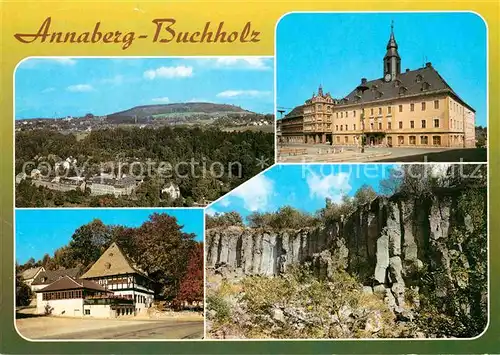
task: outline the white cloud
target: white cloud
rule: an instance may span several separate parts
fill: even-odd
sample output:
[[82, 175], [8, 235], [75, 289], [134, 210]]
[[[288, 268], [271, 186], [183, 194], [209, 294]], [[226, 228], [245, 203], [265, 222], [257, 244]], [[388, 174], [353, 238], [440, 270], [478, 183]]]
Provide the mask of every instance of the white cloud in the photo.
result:
[[160, 68], [145, 71], [143, 75], [146, 79], [152, 80], [158, 78], [165, 78], [167, 79], [179, 77], [183, 78], [184, 77], [189, 77], [193, 76], [193, 68], [190, 66], [178, 65], [180, 66], [162, 67], [158, 67]]
[[210, 216], [214, 216], [217, 212], [218, 213], [213, 207], [208, 207], [205, 209], [205, 213]]
[[72, 85], [67, 87], [67, 90], [73, 92], [89, 92], [94, 90], [95, 89], [91, 86], [93, 85], [85, 84], [78, 84], [76, 85]]
[[68, 66], [72, 66], [76, 64], [77, 62], [76, 60], [69, 58], [51, 58], [48, 60], [51, 60], [59, 64]]
[[227, 197], [223, 199], [218, 202], [218, 204], [219, 204], [223, 207], [228, 207], [231, 203], [230, 199], [228, 198], [230, 197]]
[[263, 70], [272, 70], [272, 59], [259, 57], [220, 57], [215, 60], [215, 66], [220, 68], [237, 69]]
[[169, 103], [170, 101], [168, 97], [160, 97], [158, 98], [154, 98], [150, 101], [157, 103]]
[[249, 90], [227, 90], [222, 92], [221, 92], [216, 95], [218, 97], [226, 98], [245, 97], [257, 98], [271, 95], [272, 93], [271, 91]]
[[274, 181], [268, 178], [264, 175], [258, 175], [241, 185], [232, 192], [231, 195], [232, 196], [242, 199], [245, 208], [251, 211], [265, 210], [268, 206], [274, 190]]
[[40, 92], [44, 94], [47, 93], [54, 92], [55, 90], [55, 88], [51, 87], [49, 87], [45, 89]]
[[349, 179], [350, 175], [347, 173], [332, 174], [321, 176], [311, 172], [307, 177], [307, 182], [309, 189], [309, 194], [311, 198], [318, 198], [322, 199], [329, 198], [335, 202], [339, 202], [344, 194], [348, 193], [352, 188], [349, 183]]

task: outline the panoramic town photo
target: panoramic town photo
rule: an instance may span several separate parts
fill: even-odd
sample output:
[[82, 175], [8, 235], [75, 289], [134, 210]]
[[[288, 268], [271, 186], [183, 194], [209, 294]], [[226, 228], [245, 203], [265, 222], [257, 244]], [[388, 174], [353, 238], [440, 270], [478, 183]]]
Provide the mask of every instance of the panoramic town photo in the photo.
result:
[[65, 339], [202, 339], [204, 334], [203, 237], [203, 209], [24, 209], [16, 211], [15, 240], [15, 287], [15, 326], [20, 335], [30, 340]]
[[26, 58], [19, 64], [15, 73], [15, 207], [202, 207], [215, 200], [274, 163], [275, 132], [273, 59], [265, 57], [161, 58], [42, 58]]
[[291, 13], [281, 19], [276, 29], [276, 81], [277, 149], [279, 162], [352, 162], [375, 161], [398, 162], [487, 162], [487, 28], [482, 18], [472, 13], [441, 13]]
[[206, 295], [206, 337], [214, 339], [361, 339], [384, 338], [473, 338], [481, 335], [488, 325], [488, 285], [487, 164], [432, 164], [402, 164], [277, 165], [242, 185], [206, 209], [205, 239]]

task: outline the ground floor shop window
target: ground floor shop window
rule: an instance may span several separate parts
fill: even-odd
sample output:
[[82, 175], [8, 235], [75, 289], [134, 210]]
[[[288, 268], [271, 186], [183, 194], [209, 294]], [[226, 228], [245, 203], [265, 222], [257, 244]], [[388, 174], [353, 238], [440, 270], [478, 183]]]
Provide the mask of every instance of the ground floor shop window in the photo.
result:
[[399, 145], [403, 145], [404, 143], [404, 136], [398, 136], [398, 143]]
[[409, 139], [409, 141], [411, 145], [415, 145], [416, 143], [416, 137], [414, 136], [410, 136]]
[[439, 136], [433, 136], [433, 145], [441, 145], [441, 137]]
[[428, 137], [426, 136], [421, 136], [420, 139], [420, 143], [423, 145], [427, 145], [428, 143]]

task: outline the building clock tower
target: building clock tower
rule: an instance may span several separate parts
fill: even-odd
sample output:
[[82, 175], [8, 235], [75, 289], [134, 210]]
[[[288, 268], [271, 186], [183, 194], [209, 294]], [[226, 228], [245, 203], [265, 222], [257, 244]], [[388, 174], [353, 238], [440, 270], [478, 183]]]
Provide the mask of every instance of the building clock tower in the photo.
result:
[[396, 42], [393, 29], [394, 27], [393, 21], [391, 24], [391, 31], [390, 38], [386, 47], [387, 51], [384, 57], [383, 62], [383, 78], [385, 82], [394, 81], [401, 72], [401, 59], [398, 52], [398, 46]]

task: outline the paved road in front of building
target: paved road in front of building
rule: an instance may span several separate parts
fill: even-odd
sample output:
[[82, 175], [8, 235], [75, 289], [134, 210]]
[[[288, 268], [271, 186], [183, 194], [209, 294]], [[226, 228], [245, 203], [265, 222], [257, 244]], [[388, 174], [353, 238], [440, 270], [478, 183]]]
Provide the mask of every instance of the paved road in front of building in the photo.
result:
[[89, 319], [73, 318], [51, 317], [36, 317], [16, 320], [17, 330], [25, 337], [31, 339], [76, 339], [80, 340], [87, 339], [91, 340], [98, 339], [200, 339], [203, 337], [204, 322], [200, 318], [188, 320], [178, 319], [146, 320], [139, 320], [125, 319], [121, 320], [113, 319]]
[[203, 336], [203, 321], [175, 322], [176, 323], [164, 322], [156, 322], [152, 321], [144, 324], [121, 326], [99, 330], [89, 330], [82, 332], [67, 333], [59, 336], [52, 336], [42, 339], [201, 339]]
[[486, 161], [486, 149], [478, 148], [474, 149], [434, 148], [388, 147], [371, 147], [367, 146], [362, 154], [357, 147], [345, 147], [333, 146], [325, 144], [310, 145], [306, 144], [289, 144], [278, 147], [278, 153], [283, 147], [284, 151], [295, 150], [306, 150], [305, 154], [291, 155], [287, 153], [279, 155], [279, 162], [332, 162], [393, 161], [416, 162], [458, 162], [462, 161], [469, 162], [477, 162]]

